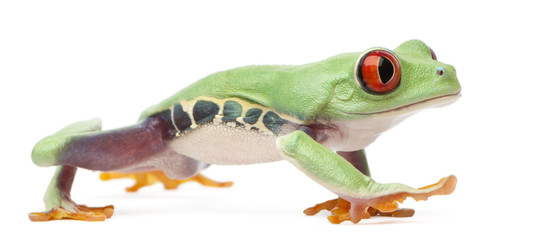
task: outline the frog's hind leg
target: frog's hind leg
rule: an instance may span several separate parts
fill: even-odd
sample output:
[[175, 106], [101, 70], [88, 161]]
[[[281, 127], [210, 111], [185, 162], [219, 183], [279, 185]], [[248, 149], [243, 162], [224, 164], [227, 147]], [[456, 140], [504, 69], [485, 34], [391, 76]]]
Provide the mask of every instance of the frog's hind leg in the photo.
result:
[[175, 189], [181, 184], [193, 181], [205, 186], [216, 187], [228, 187], [232, 186], [233, 182], [218, 182], [210, 179], [199, 173], [210, 165], [208, 164], [186, 156], [177, 152], [170, 148], [167, 148], [159, 154], [146, 161], [147, 167], [143, 167], [142, 169], [127, 169], [123, 172], [106, 172], [101, 174], [100, 177], [103, 180], [108, 180], [122, 178], [130, 178], [136, 181], [133, 186], [126, 188], [126, 191], [130, 192], [134, 192], [143, 187], [152, 185], [156, 183], [161, 182], [166, 189]]
[[131, 127], [107, 131], [101, 131], [101, 125], [99, 119], [94, 119], [73, 124], [46, 138], [37, 143], [32, 153], [32, 159], [37, 166], [58, 166], [57, 170], [49, 185], [44, 198], [46, 211], [41, 213], [31, 213], [29, 216], [31, 221], [43, 221], [61, 219], [94, 220], [103, 220], [112, 215], [113, 207], [92, 208], [76, 204], [71, 200], [70, 193], [77, 167], [93, 170], [115, 170], [127, 168], [143, 162], [149, 157], [161, 151], [166, 147], [164, 141], [170, 136], [165, 119], [157, 118], [150, 118], [145, 121]]
[[177, 189], [179, 185], [189, 182], [193, 181], [205, 186], [214, 187], [229, 187], [233, 185], [233, 182], [218, 182], [208, 178], [199, 173], [192, 177], [184, 179], [173, 179], [168, 177], [163, 171], [159, 170], [153, 170], [153, 171], [130, 173], [112, 172], [101, 173], [100, 178], [103, 180], [108, 180], [124, 178], [130, 178], [135, 180], [134, 185], [126, 188], [126, 192], [135, 192], [143, 187], [152, 185], [156, 183], [161, 182], [166, 190]]
[[35, 221], [45, 221], [63, 219], [71, 219], [91, 221], [102, 221], [112, 216], [114, 208], [112, 205], [101, 207], [88, 207], [84, 205], [79, 205], [70, 199], [70, 192], [76, 171], [77, 167], [65, 166], [58, 166], [54, 175], [45, 194], [44, 199], [46, 210], [45, 212], [38, 212], [30, 213], [29, 216], [30, 220]]
[[[44, 199], [46, 210], [45, 212], [38, 212], [30, 213], [29, 217], [31, 221], [44, 221], [60, 219], [73, 219], [93, 221], [101, 221], [112, 216], [113, 212], [113, 205], [97, 208], [92, 208], [82, 205], [78, 205], [71, 200], [70, 193], [72, 185], [77, 168], [72, 166], [61, 166], [57, 167], [56, 171], [45, 193]], [[40, 166], [46, 166], [57, 165], [58, 156], [60, 155], [63, 148], [72, 136], [101, 130], [101, 123], [99, 119], [93, 119], [87, 121], [77, 122], [42, 140], [35, 146], [32, 154], [32, 158], [35, 163]]]

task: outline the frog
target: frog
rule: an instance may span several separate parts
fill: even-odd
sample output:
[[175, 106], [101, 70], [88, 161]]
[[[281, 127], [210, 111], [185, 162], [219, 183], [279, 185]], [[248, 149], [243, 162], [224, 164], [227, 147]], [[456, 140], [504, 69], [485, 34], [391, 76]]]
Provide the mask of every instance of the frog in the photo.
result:
[[160, 181], [169, 189], [188, 181], [196, 181], [207, 186], [230, 187], [232, 182], [216, 182], [200, 174], [210, 165], [240, 165], [264, 163], [285, 160], [314, 181], [335, 194], [336, 198], [305, 209], [304, 214], [314, 215], [324, 210], [330, 211], [329, 222], [336, 224], [346, 221], [357, 223], [372, 216], [411, 217], [416, 211], [398, 207], [408, 197], [424, 201], [434, 195], [449, 195], [455, 190], [457, 181], [455, 175], [449, 175], [432, 184], [417, 189], [401, 183], [379, 183], [372, 179], [366, 156], [365, 149], [383, 133], [417, 112], [427, 108], [444, 106], [455, 102], [461, 95], [461, 87], [454, 67], [439, 61], [431, 48], [420, 40], [408, 40], [392, 50], [381, 47], [369, 48], [363, 51], [340, 54], [315, 62], [299, 65], [257, 65], [234, 68], [212, 74], [197, 81], [163, 101], [144, 110], [135, 124], [123, 128], [102, 130], [100, 119], [96, 118], [72, 124], [38, 142], [33, 149], [31, 156], [34, 163], [42, 167], [55, 166], [56, 170], [44, 195], [45, 211], [29, 213], [31, 221], [43, 221], [63, 219], [101, 221], [111, 217], [114, 211], [114, 206], [92, 207], [75, 203], [69, 194], [78, 168], [103, 172], [102, 179], [126, 177], [138, 179], [131, 192]]

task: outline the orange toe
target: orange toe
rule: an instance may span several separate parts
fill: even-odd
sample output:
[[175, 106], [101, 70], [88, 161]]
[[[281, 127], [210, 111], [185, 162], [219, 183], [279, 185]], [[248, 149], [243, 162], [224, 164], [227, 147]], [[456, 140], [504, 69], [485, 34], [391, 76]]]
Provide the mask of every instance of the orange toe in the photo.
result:
[[74, 212], [68, 211], [63, 208], [59, 207], [46, 212], [33, 212], [28, 215], [31, 221], [44, 221], [57, 220], [68, 219], [72, 220], [95, 221], [103, 221], [108, 218], [112, 216], [115, 208], [111, 205], [103, 207], [88, 207], [84, 205], [77, 205], [76, 207], [77, 211]]

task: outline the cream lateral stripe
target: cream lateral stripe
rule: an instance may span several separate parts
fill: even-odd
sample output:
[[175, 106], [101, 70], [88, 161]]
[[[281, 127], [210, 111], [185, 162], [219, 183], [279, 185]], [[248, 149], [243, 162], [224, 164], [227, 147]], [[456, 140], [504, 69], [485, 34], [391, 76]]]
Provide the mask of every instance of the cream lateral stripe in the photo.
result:
[[[214, 103], [218, 105], [219, 109], [218, 114], [214, 116], [214, 121], [223, 122], [222, 119], [224, 116], [224, 106], [226, 101], [234, 101], [240, 104], [242, 108], [241, 116], [236, 118], [236, 122], [244, 125], [247, 129], [256, 128], [261, 133], [270, 135], [274, 134], [271, 130], [266, 127], [263, 121], [264, 116], [270, 111], [275, 112], [278, 116], [287, 121], [298, 124], [304, 124], [304, 122], [297, 119], [291, 116], [284, 114], [279, 113], [270, 108], [258, 104], [254, 104], [238, 98], [232, 98], [220, 99], [208, 97], [200, 97], [190, 100], [183, 100], [176, 103], [180, 104], [191, 120], [191, 124], [190, 129], [193, 130], [199, 126], [196, 122], [193, 115], [194, 113], [194, 107], [198, 100], [202, 100], [209, 101]], [[246, 123], [243, 119], [246, 115], [247, 111], [254, 108], [260, 109], [262, 111], [257, 121], [253, 124]], [[176, 136], [180, 136], [186, 132], [181, 133], [181, 132], [174, 121], [174, 105], [170, 107], [171, 113], [171, 117], [174, 127], [176, 130]], [[226, 125], [233, 128], [232, 121]]]
[[176, 130], [177, 133], [181, 132], [180, 131], [176, 124], [175, 125], [174, 116], [174, 106], [175, 105], [171, 106], [169, 110], [170, 110], [171, 114], [171, 121], [173, 125]]
[[193, 114], [193, 108], [196, 102], [200, 100], [204, 100], [213, 102], [217, 104], [220, 108], [219, 112], [221, 116], [222, 114], [225, 102], [229, 100], [237, 102], [242, 106], [242, 117], [244, 117], [247, 111], [252, 108], [257, 108], [262, 110], [263, 112], [260, 117], [259, 121], [261, 121], [263, 116], [269, 111], [273, 111], [277, 114], [283, 119], [291, 122], [299, 124], [303, 124], [305, 122], [299, 120], [295, 117], [280, 113], [270, 108], [266, 107], [262, 105], [251, 103], [241, 99], [237, 98], [231, 98], [221, 99], [203, 96], [190, 100], [183, 100], [178, 102], [184, 107], [185, 112], [187, 108], [191, 119], [193, 119], [192, 112]]
[[181, 101], [180, 104], [182, 105], [183, 109], [188, 115], [188, 116], [191, 120], [191, 128], [193, 129], [197, 127], [198, 125], [195, 120], [193, 115], [193, 111], [194, 105], [196, 102], [197, 101], [187, 101], [185, 102]]

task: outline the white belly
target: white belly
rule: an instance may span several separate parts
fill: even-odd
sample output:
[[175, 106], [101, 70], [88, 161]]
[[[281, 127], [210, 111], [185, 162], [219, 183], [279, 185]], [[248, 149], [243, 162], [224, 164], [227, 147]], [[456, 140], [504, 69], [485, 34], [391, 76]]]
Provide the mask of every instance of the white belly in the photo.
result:
[[258, 132], [236, 127], [232, 127], [221, 124], [205, 124], [178, 137], [170, 143], [170, 148], [179, 153], [205, 163], [220, 165], [250, 164], [276, 161], [281, 159], [276, 144], [276, 138], [278, 137], [271, 133]]

